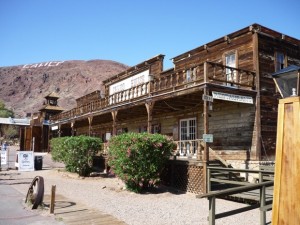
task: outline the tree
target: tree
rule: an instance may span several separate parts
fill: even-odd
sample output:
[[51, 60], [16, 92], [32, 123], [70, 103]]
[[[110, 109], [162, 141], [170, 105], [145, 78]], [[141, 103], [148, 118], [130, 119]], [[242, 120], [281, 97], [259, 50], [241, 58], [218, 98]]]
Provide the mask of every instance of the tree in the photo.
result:
[[[14, 126], [9, 125], [3, 126], [0, 123], [0, 136], [3, 136], [7, 138], [12, 138], [18, 135], [18, 129]], [[5, 118], [14, 117], [14, 115], [13, 111], [6, 108], [4, 103], [1, 99], [0, 102], [0, 118]]]
[[1, 99], [0, 102], [0, 118], [3, 118], [14, 117], [14, 113], [13, 111], [6, 108], [4, 103]]

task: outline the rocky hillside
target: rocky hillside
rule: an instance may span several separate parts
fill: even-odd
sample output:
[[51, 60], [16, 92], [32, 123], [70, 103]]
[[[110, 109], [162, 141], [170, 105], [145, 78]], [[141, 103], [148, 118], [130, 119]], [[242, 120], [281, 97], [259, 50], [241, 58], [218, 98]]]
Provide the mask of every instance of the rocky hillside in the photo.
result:
[[30, 113], [37, 112], [42, 106], [44, 101], [44, 97], [55, 90], [60, 97], [58, 104], [65, 109], [70, 109], [76, 106], [76, 102], [75, 99], [94, 91], [102, 89], [102, 81], [128, 68], [126, 65], [117, 62], [106, 60], [99, 60], [83, 61], [75, 60], [73, 61], [55, 61], [8, 67], [0, 67], [0, 79], [1, 83], [0, 90], [0, 98], [5, 104], [7, 108], [12, 109], [15, 113], [15, 117], [23, 117]]

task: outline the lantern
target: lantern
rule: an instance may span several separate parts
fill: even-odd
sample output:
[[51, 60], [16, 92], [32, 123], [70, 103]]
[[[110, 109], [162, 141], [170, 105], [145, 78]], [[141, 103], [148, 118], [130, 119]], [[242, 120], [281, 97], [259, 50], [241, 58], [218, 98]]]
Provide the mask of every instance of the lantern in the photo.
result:
[[290, 66], [278, 71], [272, 75], [276, 85], [283, 99], [284, 98], [292, 96], [299, 96], [300, 76], [300, 66], [292, 65]]

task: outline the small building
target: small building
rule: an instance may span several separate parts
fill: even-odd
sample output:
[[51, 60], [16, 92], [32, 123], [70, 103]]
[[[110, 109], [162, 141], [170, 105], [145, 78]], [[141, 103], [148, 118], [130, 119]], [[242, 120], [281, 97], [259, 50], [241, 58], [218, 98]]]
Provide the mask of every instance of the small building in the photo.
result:
[[85, 98], [83, 97], [76, 108], [63, 112], [51, 117], [51, 126], [57, 126], [61, 134], [82, 134], [101, 137], [106, 142], [111, 136], [124, 132], [143, 132], [160, 133], [172, 137], [178, 146], [174, 153], [177, 157], [172, 161], [165, 175], [165, 181], [182, 190], [197, 193], [206, 192], [206, 167], [212, 159], [216, 159], [222, 164], [240, 168], [258, 168], [259, 163], [273, 161], [275, 157], [277, 110], [279, 94], [272, 79], [272, 73], [292, 64], [300, 65], [300, 40], [257, 24], [249, 26], [179, 55], [173, 58], [174, 68], [163, 70], [164, 55], [158, 55], [142, 62], [104, 81], [105, 90], [102, 96], [96, 92]]
[[53, 92], [45, 96], [46, 101], [45, 101], [43, 106], [38, 113], [34, 113], [30, 121], [30, 126], [24, 127], [21, 129], [20, 142], [20, 150], [32, 151], [39, 152], [48, 152], [49, 142], [50, 137], [49, 126], [49, 120], [50, 116], [53, 116], [65, 110], [58, 105], [58, 101], [59, 97], [55, 92]]

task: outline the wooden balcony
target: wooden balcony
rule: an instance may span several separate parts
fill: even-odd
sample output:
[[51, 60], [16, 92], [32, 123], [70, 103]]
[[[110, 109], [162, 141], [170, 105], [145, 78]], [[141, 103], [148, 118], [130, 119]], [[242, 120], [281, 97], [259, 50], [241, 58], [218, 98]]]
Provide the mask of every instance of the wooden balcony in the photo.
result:
[[126, 103], [133, 102], [144, 101], [150, 98], [155, 100], [165, 94], [172, 92], [178, 92], [199, 87], [206, 85], [219, 86], [232, 89], [247, 90], [256, 90], [255, 81], [255, 72], [242, 69], [225, 66], [224, 65], [212, 62], [206, 62], [188, 68], [183, 71], [175, 71], [171, 73], [167, 73], [155, 78], [151, 81], [113, 94], [86, 104], [61, 113], [50, 118], [52, 122], [57, 122], [95, 113], [125, 105]]

